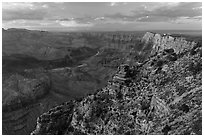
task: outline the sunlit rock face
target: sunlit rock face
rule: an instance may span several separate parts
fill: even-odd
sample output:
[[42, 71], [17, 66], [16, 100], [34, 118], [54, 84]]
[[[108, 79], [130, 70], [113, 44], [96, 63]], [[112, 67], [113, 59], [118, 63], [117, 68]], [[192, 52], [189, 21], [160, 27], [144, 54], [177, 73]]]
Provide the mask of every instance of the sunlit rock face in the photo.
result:
[[186, 51], [195, 46], [197, 44], [194, 42], [189, 42], [187, 41], [183, 38], [175, 38], [171, 36], [166, 34], [162, 36], [163, 35], [157, 34], [152, 33], [148, 32], [143, 36], [142, 41], [146, 43], [146, 44], [148, 43], [152, 43], [152, 54], [158, 53], [159, 51], [163, 51], [165, 49], [172, 49], [170, 48], [174, 49], [175, 53], [181, 53]]
[[137, 63], [133, 65], [125, 64], [121, 64], [117, 71], [112, 76], [112, 78], [105, 87], [99, 90], [94, 94], [89, 95], [80, 99], [64, 103], [59, 106], [54, 108], [40, 116], [37, 121], [37, 125], [35, 130], [30, 134], [85, 134], [89, 135], [98, 134], [105, 135], [110, 134], [119, 135], [117, 134], [134, 135], [162, 135], [160, 134], [181, 135], [202, 134], [202, 47], [194, 42], [188, 42], [184, 39], [178, 38], [174, 38], [170, 36], [162, 36], [159, 34], [148, 33], [147, 32], [144, 36], [142, 40], [146, 46], [151, 46], [152, 50], [149, 58], [143, 62]]

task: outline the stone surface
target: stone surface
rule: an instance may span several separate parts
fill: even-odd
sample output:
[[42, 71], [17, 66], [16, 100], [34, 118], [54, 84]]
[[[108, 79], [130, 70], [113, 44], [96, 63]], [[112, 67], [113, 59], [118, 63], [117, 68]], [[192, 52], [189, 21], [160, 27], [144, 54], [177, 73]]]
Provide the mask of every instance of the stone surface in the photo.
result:
[[148, 43], [152, 43], [152, 54], [159, 53], [157, 52], [162, 51], [166, 49], [172, 49], [170, 48], [174, 49], [175, 53], [178, 53], [185, 52], [185, 51], [190, 49], [196, 45], [197, 44], [193, 41], [194, 42], [189, 42], [187, 41], [183, 38], [175, 38], [171, 36], [168, 35], [162, 36], [159, 34], [155, 34], [148, 32], [143, 36], [142, 41], [146, 43], [146, 44]]
[[22, 76], [22, 75], [17, 74], [15, 75], [11, 75], [8, 79], [3, 82], [3, 87], [2, 92], [3, 100], [2, 104], [3, 108], [3, 111], [12, 111], [12, 110], [20, 108], [27, 105], [27, 104], [31, 104], [44, 95], [48, 93], [51, 85], [50, 80], [46, 75], [37, 78], [31, 79], [29, 79]]
[[[103, 88], [92, 95], [73, 101], [68, 102], [56, 107], [40, 116], [38, 119], [36, 128], [31, 134], [86, 134], [90, 135], [99, 134], [104, 135], [119, 134], [130, 135], [128, 134], [145, 135], [152, 135], [169, 134], [174, 135], [197, 134], [202, 135], [202, 62], [201, 47], [197, 46], [195, 42], [189, 42], [180, 38], [174, 38], [170, 36], [162, 36], [159, 34], [148, 33], [143, 36], [143, 42], [148, 45], [152, 46], [151, 57], [138, 66], [125, 65], [121, 65], [113, 76], [113, 79], [109, 81], [108, 85]], [[176, 59], [167, 58], [168, 55], [176, 55]], [[191, 53], [192, 50], [198, 52]], [[172, 50], [164, 50], [165, 49], [174, 49]]]

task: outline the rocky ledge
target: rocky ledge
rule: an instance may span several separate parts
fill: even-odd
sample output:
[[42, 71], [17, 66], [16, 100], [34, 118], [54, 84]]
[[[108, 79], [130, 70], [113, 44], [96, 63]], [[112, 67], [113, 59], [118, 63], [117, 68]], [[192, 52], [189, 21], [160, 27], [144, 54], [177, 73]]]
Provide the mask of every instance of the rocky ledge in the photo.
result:
[[[36, 129], [31, 134], [35, 135], [38, 134], [90, 134], [88, 135], [99, 134], [105, 135], [109, 134], [139, 134], [147, 135], [166, 134], [176, 135], [193, 134], [202, 134], [202, 50], [201, 45], [191, 43], [188, 45], [178, 46], [178, 44], [173, 44], [169, 41], [175, 42], [176, 37], [166, 40], [166, 36], [162, 36], [158, 34], [146, 33], [143, 39], [147, 43], [152, 43], [153, 50], [158, 49], [156, 54], [151, 54], [151, 58], [149, 58], [145, 61], [131, 66], [128, 64], [121, 65], [108, 83], [108, 85], [95, 93], [95, 94], [76, 100], [64, 103], [63, 104], [52, 109], [38, 118]], [[165, 38], [167, 46], [161, 43]], [[157, 36], [159, 40], [155, 40]]]

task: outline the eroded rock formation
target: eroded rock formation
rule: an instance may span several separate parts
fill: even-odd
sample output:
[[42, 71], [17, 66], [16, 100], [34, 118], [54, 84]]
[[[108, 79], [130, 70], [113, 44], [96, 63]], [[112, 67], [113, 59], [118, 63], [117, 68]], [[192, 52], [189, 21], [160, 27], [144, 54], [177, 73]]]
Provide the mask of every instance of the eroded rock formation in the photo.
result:
[[15, 75], [11, 75], [8, 79], [3, 82], [3, 91], [2, 89], [3, 97], [3, 111], [12, 111], [12, 110], [20, 108], [27, 105], [28, 104], [32, 104], [32, 102], [34, 102], [39, 98], [48, 93], [51, 85], [50, 80], [47, 76], [40, 77], [35, 79], [29, 79], [17, 74]]
[[142, 42], [147, 43], [145, 44], [152, 43], [152, 54], [154, 54], [164, 50], [165, 49], [174, 49], [175, 53], [181, 53], [186, 51], [190, 49], [196, 45], [196, 43], [195, 42], [191, 42], [187, 41], [183, 38], [182, 37], [176, 38], [175, 38], [171, 36], [166, 34], [162, 36], [163, 35], [157, 34], [155, 34], [153, 33], [148, 32], [143, 36], [142, 41]]
[[2, 96], [3, 96], [2, 105], [2, 123], [3, 129], [2, 127], [3, 134], [26, 134], [32, 131], [35, 126], [35, 122], [38, 116], [44, 112], [44, 110], [40, 105], [39, 103], [35, 103], [40, 99], [42, 98], [49, 93], [50, 88], [51, 84], [49, 79], [48, 76], [44, 75], [40, 77], [34, 78], [27, 78], [21, 75], [17, 74], [16, 75], [12, 75], [7, 78], [7, 79], [3, 81]]
[[36, 128], [31, 134], [115, 134], [153, 134], [202, 134], [202, 104], [202, 80], [202, 48], [193, 42], [188, 42], [183, 39], [174, 38], [170, 36], [162, 36], [158, 34], [146, 33], [142, 39], [144, 43], [152, 46], [151, 56], [152, 57], [141, 63], [135, 63], [138, 65], [121, 65], [113, 76], [112, 80], [109, 81], [108, 85], [103, 88], [92, 95], [73, 101], [68, 102], [56, 107], [40, 116], [38, 119]]

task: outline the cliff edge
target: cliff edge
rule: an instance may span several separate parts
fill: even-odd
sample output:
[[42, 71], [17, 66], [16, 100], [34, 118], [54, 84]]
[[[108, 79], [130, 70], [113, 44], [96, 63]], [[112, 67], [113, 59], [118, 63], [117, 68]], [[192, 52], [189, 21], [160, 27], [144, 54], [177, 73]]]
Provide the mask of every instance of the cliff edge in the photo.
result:
[[89, 134], [87, 135], [98, 134], [107, 135], [114, 134], [137, 135], [141, 134], [146, 135], [160, 135], [158, 134], [183, 135], [202, 134], [202, 46], [197, 44], [194, 42], [189, 42], [181, 38], [175, 38], [171, 36], [163, 36], [159, 34], [155, 34], [147, 32], [142, 39], [142, 42], [152, 48], [149, 58], [143, 62], [137, 62], [133, 65], [127, 64], [121, 64], [117, 71], [113, 76], [106, 86], [94, 94], [74, 101], [66, 102], [59, 106], [52, 109], [38, 118], [36, 128], [31, 134], [35, 135], [44, 134]]

